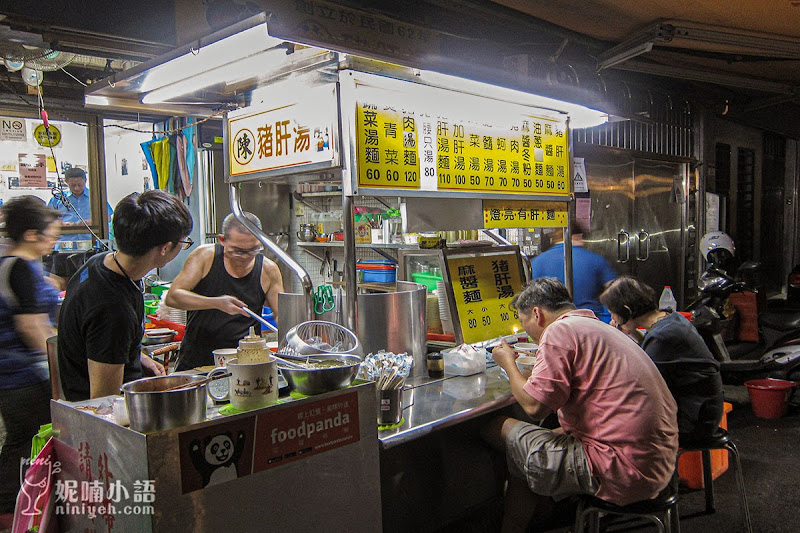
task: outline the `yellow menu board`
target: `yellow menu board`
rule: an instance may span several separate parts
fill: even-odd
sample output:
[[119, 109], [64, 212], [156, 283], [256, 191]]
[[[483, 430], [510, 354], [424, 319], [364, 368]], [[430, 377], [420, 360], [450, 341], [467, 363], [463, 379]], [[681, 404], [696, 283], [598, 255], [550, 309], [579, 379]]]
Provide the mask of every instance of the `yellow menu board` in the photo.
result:
[[516, 252], [500, 252], [493, 254], [489, 253], [476, 256], [448, 256], [447, 261], [463, 342], [472, 343], [512, 334], [522, 330], [522, 326], [517, 312], [510, 307], [510, 302], [513, 296], [521, 291], [523, 284], [523, 278], [519, 268], [519, 262]]
[[504, 127], [460, 121], [450, 121], [440, 118], [437, 122], [436, 166], [439, 190], [478, 191], [498, 193], [565, 195], [569, 193], [569, 148], [566, 122], [550, 118], [527, 116], [521, 118], [518, 124]]
[[389, 106], [380, 106], [368, 103], [358, 102], [356, 115], [358, 183], [360, 187], [404, 189], [420, 189], [420, 180], [416, 120], [412, 113]]
[[567, 227], [567, 202], [532, 202], [508, 200], [483, 200], [483, 208], [484, 228], [522, 228], [545, 227]]

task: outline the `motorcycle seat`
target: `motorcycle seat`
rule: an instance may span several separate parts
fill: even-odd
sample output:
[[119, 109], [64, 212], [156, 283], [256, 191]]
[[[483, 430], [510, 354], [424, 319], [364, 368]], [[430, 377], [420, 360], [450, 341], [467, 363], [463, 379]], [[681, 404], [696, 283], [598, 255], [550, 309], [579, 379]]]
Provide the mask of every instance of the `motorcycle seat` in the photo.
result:
[[763, 312], [759, 317], [759, 325], [763, 328], [767, 328], [780, 331], [790, 331], [796, 329], [800, 329], [800, 311], [796, 310], [773, 310]]

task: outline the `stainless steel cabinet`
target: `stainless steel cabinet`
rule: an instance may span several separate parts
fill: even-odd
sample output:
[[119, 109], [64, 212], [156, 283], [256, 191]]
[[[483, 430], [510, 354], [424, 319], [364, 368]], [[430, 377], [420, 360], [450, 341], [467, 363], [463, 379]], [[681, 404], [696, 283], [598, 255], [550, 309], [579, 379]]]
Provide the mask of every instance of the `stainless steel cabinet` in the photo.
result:
[[684, 304], [685, 268], [687, 257], [686, 237], [688, 168], [686, 162], [635, 157], [629, 152], [594, 148], [577, 154], [585, 158], [591, 201], [591, 232], [586, 235], [585, 247], [606, 257], [620, 274], [634, 275], [649, 284], [659, 294], [665, 285], [671, 285], [680, 305]]

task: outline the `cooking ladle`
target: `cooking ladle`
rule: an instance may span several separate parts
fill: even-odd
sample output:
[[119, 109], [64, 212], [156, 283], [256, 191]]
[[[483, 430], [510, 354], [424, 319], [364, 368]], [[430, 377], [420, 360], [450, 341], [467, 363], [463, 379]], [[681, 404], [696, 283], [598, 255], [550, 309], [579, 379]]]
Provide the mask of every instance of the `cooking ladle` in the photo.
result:
[[242, 307], [242, 309], [269, 329], [277, 334], [278, 331], [277, 327], [266, 321], [263, 317], [246, 307]]
[[197, 387], [208, 383], [215, 380], [230, 377], [233, 373], [227, 372], [228, 373], [219, 374], [211, 377], [207, 377], [201, 380], [187, 383], [180, 384], [175, 386], [164, 389], [161, 392], [189, 389]]

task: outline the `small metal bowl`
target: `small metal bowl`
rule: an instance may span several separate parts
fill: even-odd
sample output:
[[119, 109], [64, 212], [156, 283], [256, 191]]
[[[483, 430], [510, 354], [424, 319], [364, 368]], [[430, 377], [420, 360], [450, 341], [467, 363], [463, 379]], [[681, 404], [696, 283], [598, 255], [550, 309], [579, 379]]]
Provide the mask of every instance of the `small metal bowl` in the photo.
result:
[[339, 356], [326, 356], [325, 359], [336, 360], [343, 362], [344, 366], [321, 368], [295, 369], [284, 367], [280, 367], [281, 372], [291, 388], [305, 395], [315, 395], [348, 387], [356, 377], [362, 361], [360, 357], [351, 355], [341, 355]]
[[144, 334], [142, 341], [142, 345], [146, 346], [169, 343], [172, 342], [177, 332], [173, 331], [172, 332], [158, 335], [150, 335]]

